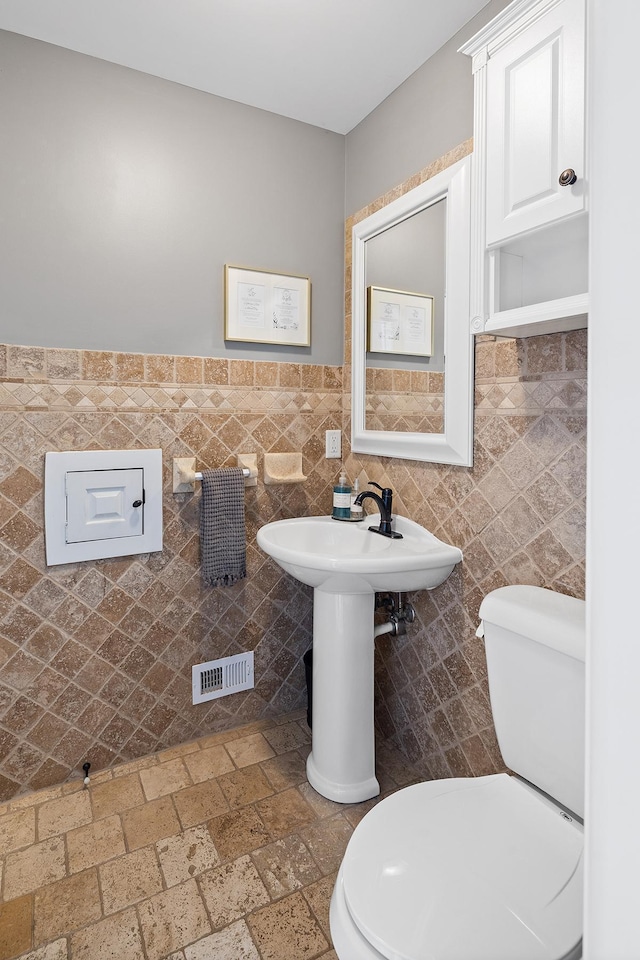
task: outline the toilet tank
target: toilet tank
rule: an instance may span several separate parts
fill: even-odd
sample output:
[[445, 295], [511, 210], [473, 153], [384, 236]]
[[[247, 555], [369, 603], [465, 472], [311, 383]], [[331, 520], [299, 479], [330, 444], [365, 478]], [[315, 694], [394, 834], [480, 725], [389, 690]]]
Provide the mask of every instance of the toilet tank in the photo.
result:
[[480, 613], [483, 622], [491, 705], [498, 740], [505, 764], [513, 771], [551, 796], [563, 806], [582, 817], [584, 809], [585, 672], [585, 602], [534, 586], [507, 586], [490, 592], [481, 604]]

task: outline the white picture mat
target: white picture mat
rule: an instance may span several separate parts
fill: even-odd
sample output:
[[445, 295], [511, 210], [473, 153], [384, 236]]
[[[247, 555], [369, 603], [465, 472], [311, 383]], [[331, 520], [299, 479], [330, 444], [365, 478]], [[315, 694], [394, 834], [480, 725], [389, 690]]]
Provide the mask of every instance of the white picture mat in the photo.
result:
[[433, 350], [434, 315], [434, 297], [374, 286], [369, 286], [367, 291], [368, 323], [368, 351], [375, 353], [388, 353], [428, 357], [432, 356]]

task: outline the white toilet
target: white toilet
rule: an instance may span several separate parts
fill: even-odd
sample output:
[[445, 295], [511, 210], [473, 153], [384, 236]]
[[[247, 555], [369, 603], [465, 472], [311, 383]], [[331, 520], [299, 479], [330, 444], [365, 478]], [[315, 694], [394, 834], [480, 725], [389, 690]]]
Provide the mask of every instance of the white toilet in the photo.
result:
[[330, 927], [339, 960], [576, 960], [581, 956], [582, 901], [584, 722], [584, 602], [536, 587], [508, 586], [491, 592], [481, 604], [493, 717], [505, 765], [516, 773], [426, 782], [400, 790], [374, 807], [356, 828], [345, 853], [331, 901]]

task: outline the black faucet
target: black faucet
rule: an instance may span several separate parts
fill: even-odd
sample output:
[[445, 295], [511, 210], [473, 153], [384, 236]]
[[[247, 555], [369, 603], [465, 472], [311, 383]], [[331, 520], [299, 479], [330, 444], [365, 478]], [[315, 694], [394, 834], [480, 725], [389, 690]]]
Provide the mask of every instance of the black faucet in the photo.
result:
[[358, 495], [355, 499], [356, 504], [362, 505], [363, 501], [368, 498], [373, 499], [377, 506], [380, 514], [380, 523], [378, 527], [370, 526], [369, 530], [393, 539], [402, 539], [402, 534], [392, 530], [392, 492], [391, 488], [384, 488], [374, 481], [370, 481], [369, 484], [378, 488], [381, 492], [381, 496], [372, 491], [364, 491]]

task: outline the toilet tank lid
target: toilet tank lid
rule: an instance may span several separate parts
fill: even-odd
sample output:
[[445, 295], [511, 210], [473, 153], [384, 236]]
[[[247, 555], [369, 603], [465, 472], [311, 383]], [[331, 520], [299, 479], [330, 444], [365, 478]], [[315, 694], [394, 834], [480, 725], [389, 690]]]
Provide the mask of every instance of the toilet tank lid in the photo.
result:
[[483, 600], [479, 612], [486, 631], [487, 624], [493, 624], [550, 647], [581, 661], [585, 661], [585, 601], [535, 586], [511, 585], [491, 591]]

